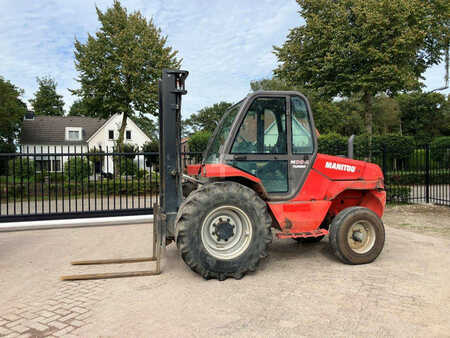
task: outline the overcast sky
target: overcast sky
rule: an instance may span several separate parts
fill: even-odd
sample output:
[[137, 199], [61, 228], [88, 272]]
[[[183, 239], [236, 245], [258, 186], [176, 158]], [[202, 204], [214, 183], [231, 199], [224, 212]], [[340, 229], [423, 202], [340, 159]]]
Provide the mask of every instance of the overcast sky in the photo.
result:
[[[282, 44], [290, 29], [303, 23], [297, 12], [299, 8], [294, 0], [151, 0], [122, 0], [122, 4], [130, 11], [139, 10], [148, 18], [153, 17], [155, 22], [168, 37], [168, 43], [179, 51], [179, 56], [183, 58], [182, 67], [190, 72], [187, 84], [188, 94], [184, 99], [183, 116], [187, 116], [205, 106], [223, 100], [234, 102], [245, 96], [250, 90], [249, 81], [271, 76], [276, 64], [272, 46]], [[112, 0], [0, 0], [0, 75], [26, 91], [24, 97], [28, 101], [37, 89], [36, 76], [51, 75], [58, 83], [58, 92], [63, 95], [67, 111], [74, 100], [67, 88], [77, 88], [73, 51], [74, 38], [84, 41], [89, 33], [94, 34], [99, 27], [95, 10], [96, 3], [102, 10], [112, 5]], [[426, 72], [426, 83], [428, 90], [443, 86], [444, 66], [440, 64]]]

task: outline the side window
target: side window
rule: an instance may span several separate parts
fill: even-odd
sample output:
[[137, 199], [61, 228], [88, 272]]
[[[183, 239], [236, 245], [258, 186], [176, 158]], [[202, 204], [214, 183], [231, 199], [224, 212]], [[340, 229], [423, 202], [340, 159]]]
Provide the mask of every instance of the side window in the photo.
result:
[[238, 133], [234, 141], [231, 153], [252, 154], [283, 154], [287, 153], [286, 119], [286, 98], [278, 97], [276, 98], [258, 98], [252, 103], [247, 112], [246, 116], [241, 125]]
[[292, 152], [295, 154], [311, 154], [313, 151], [313, 140], [311, 126], [307, 109], [306, 103], [301, 97], [296, 96], [291, 98], [292, 127]]

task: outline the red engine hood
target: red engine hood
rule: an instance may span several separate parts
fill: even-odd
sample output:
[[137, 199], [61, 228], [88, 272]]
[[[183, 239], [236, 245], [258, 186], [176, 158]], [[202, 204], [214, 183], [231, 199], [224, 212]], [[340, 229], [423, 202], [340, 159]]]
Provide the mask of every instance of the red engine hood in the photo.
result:
[[313, 168], [332, 180], [376, 180], [383, 177], [380, 167], [375, 164], [357, 160], [322, 154], [317, 154], [317, 156]]

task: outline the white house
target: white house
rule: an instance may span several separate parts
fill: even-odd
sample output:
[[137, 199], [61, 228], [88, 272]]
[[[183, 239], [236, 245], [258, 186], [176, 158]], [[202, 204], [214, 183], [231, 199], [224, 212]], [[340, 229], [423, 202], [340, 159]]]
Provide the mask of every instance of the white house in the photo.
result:
[[[20, 138], [21, 152], [26, 153], [40, 155], [34, 157], [36, 165], [38, 169], [42, 168], [51, 171], [61, 171], [65, 162], [70, 158], [69, 154], [84, 154], [95, 148], [107, 152], [112, 152], [119, 135], [119, 131], [122, 121], [122, 114], [116, 114], [107, 120], [88, 117], [76, 116], [39, 116], [27, 115], [24, 121]], [[128, 117], [124, 139], [124, 143], [136, 145], [140, 148], [151, 139]], [[113, 173], [113, 160], [112, 156], [107, 156], [108, 161], [103, 161], [103, 168], [96, 167], [96, 173], [101, 171]], [[135, 160], [139, 162], [139, 168], [145, 168], [145, 162], [143, 156], [137, 156]]]

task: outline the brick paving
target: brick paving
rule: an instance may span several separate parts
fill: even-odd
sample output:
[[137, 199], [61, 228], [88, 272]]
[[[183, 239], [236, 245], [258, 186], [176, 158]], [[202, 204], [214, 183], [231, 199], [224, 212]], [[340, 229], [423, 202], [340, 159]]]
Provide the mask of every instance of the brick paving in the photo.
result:
[[92, 312], [94, 305], [100, 301], [103, 297], [104, 290], [103, 285], [105, 281], [101, 280], [93, 280], [95, 281], [72, 282], [60, 282], [53, 293], [45, 293], [40, 297], [35, 294], [27, 296], [21, 296], [19, 301], [18, 301], [4, 313], [0, 315], [0, 337], [55, 337], [68, 336], [68, 334], [76, 335], [77, 330], [91, 323]]

